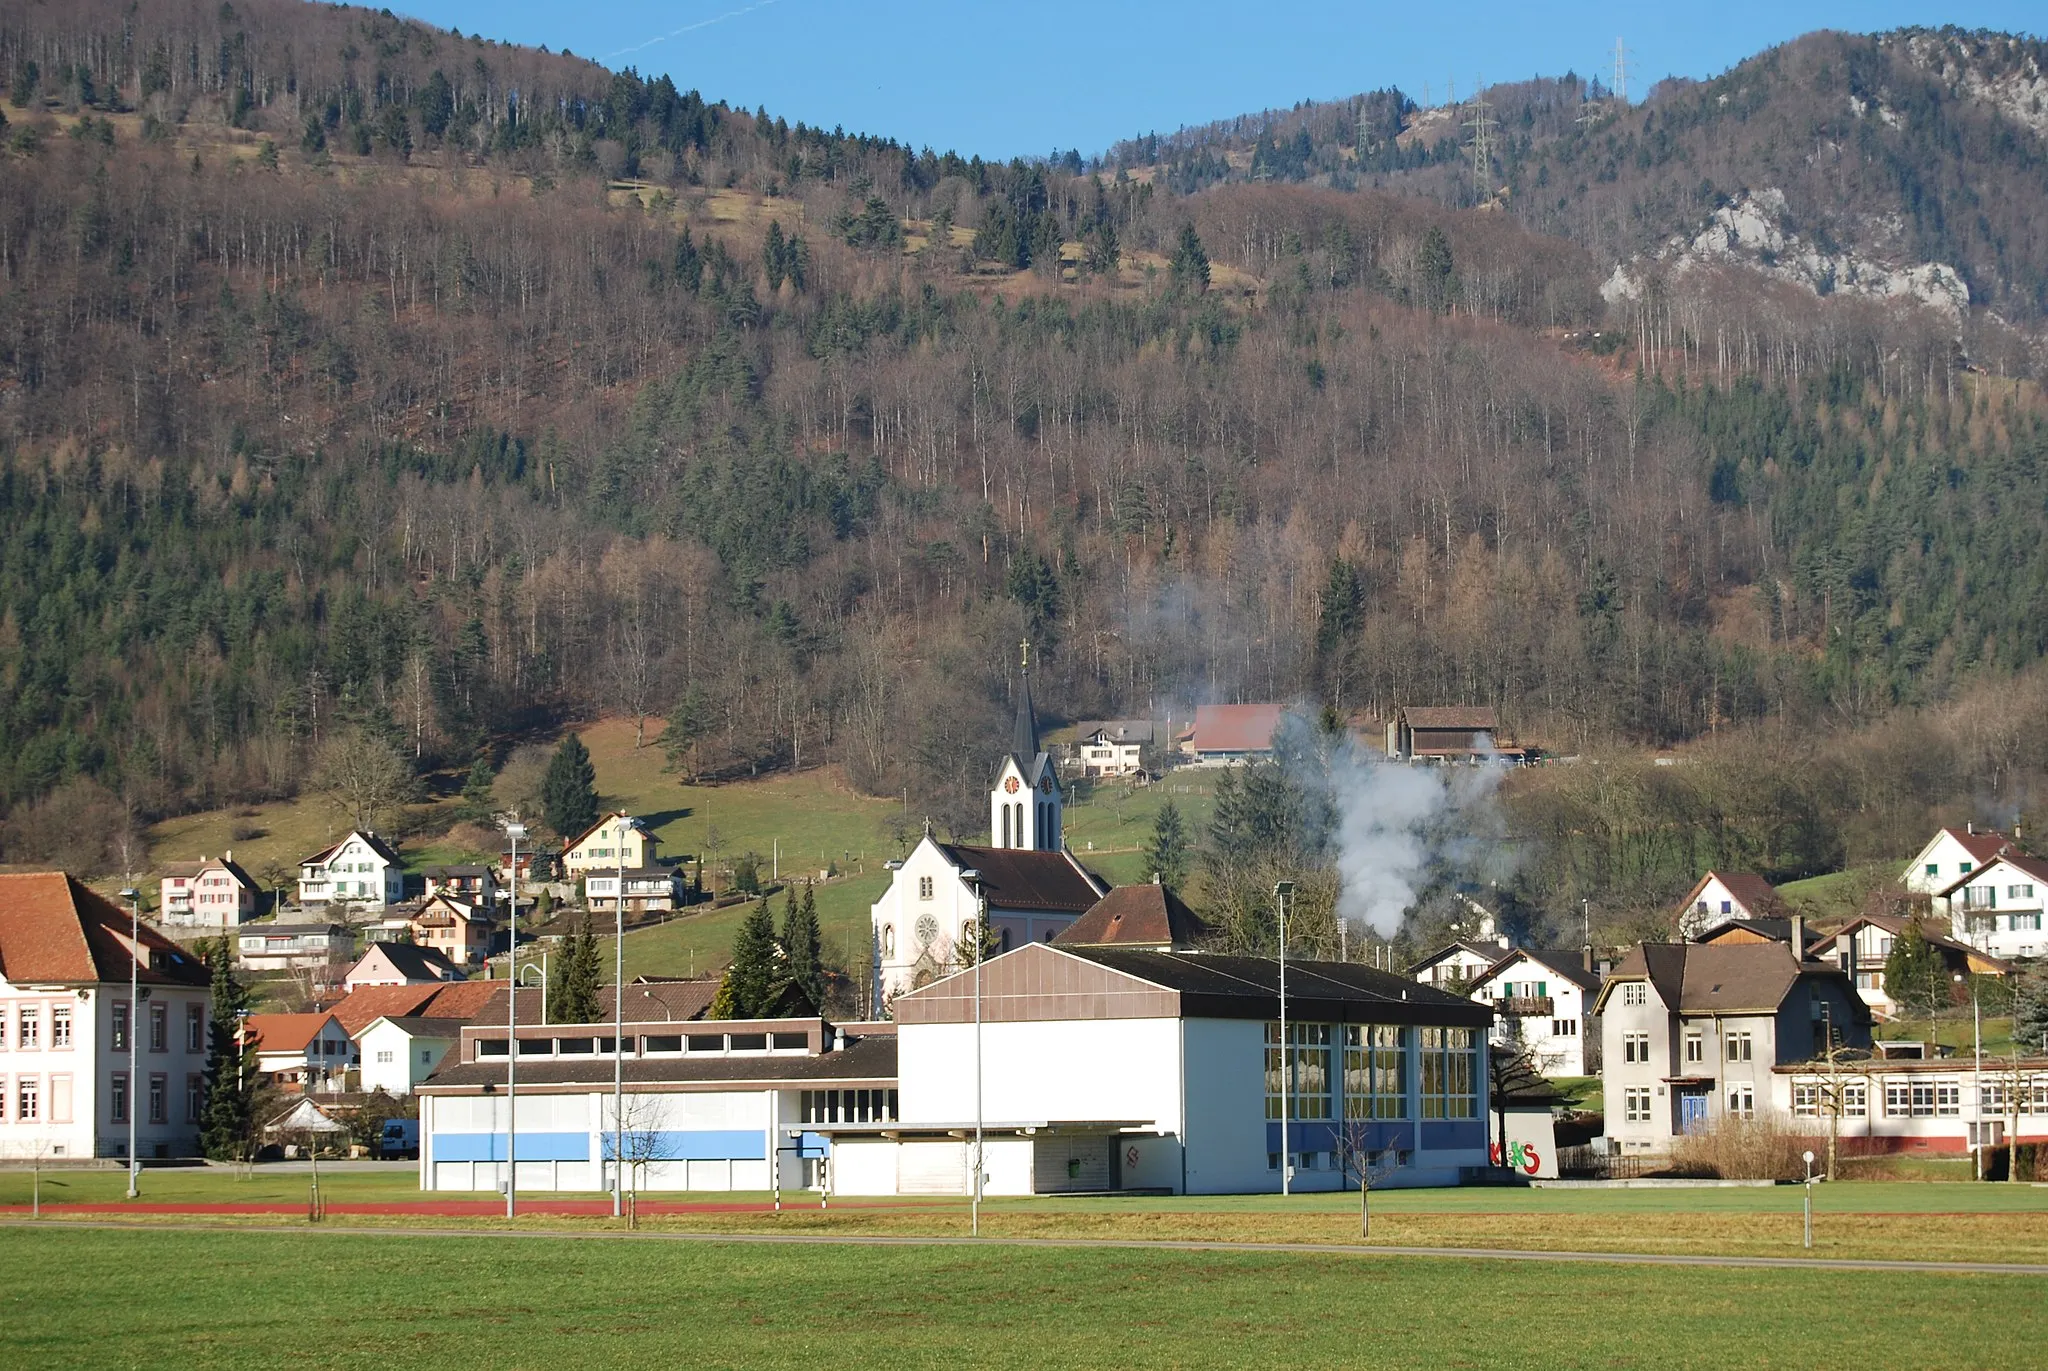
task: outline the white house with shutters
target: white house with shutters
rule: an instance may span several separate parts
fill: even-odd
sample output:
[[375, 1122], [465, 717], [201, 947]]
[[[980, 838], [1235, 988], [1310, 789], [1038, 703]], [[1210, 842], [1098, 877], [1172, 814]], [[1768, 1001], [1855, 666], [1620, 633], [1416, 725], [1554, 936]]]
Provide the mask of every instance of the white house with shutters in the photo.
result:
[[1528, 1052], [1534, 1065], [1544, 1076], [1587, 1076], [1598, 1072], [1600, 1046], [1598, 1021], [1591, 1012], [1602, 978], [1597, 970], [1587, 965], [1591, 953], [1518, 949], [1504, 956], [1470, 983], [1468, 997], [1491, 1007], [1497, 1016], [1489, 1038], [1496, 1049], [1516, 1044]]
[[2048, 914], [2048, 863], [2008, 848], [1983, 865], [1962, 876], [1935, 894], [1935, 906], [1948, 912], [1953, 940], [1999, 959], [2039, 957], [2048, 951], [2048, 935], [2044, 935], [2044, 914]]
[[1946, 827], [1938, 832], [1903, 870], [1899, 881], [1908, 891], [1932, 896], [1951, 887], [2007, 850], [2018, 850], [2018, 837], [1966, 823], [1962, 828]]
[[388, 907], [402, 902], [406, 890], [401, 862], [394, 849], [373, 831], [354, 830], [340, 841], [299, 862], [298, 899], [302, 906], [330, 906], [353, 905]]

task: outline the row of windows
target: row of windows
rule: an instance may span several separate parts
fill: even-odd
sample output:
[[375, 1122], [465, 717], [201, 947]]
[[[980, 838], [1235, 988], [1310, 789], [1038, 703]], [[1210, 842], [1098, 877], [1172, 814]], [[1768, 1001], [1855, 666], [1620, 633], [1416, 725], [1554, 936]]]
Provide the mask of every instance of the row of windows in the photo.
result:
[[[1646, 1086], [1625, 1088], [1623, 1092], [1624, 1120], [1630, 1123], [1648, 1123], [1652, 1120], [1653, 1098], [1651, 1087]], [[1756, 1110], [1755, 1087], [1750, 1084], [1735, 1084], [1727, 1089], [1725, 1104], [1729, 1116], [1745, 1119], [1754, 1119]]]
[[[1998, 887], [1994, 885], [1965, 887], [1964, 901], [1966, 908], [1979, 909], [1996, 909], [1998, 899]], [[2032, 900], [2036, 889], [2032, 883], [2015, 883], [2005, 886], [2006, 897], [2010, 900]], [[2038, 921], [2032, 926], [2039, 927]]]
[[805, 1124], [883, 1124], [895, 1122], [898, 1116], [898, 1091], [893, 1088], [801, 1091], [801, 1122]]
[[[75, 1013], [71, 1004], [46, 1002], [18, 1005], [10, 1013], [7, 1005], [0, 1004], [0, 1050], [70, 1049], [75, 1043]], [[169, 1051], [169, 1006], [159, 1001], [150, 1005], [148, 1051], [159, 1052]], [[186, 1005], [186, 1051], [204, 1051], [205, 1022], [201, 1006], [195, 1003]], [[115, 1002], [111, 1009], [113, 1051], [127, 1051], [129, 1007], [125, 1002]]]
[[[1727, 1062], [1749, 1062], [1755, 1059], [1755, 1036], [1747, 1029], [1723, 1033], [1723, 1055]], [[1647, 1064], [1652, 1061], [1650, 1034], [1646, 1031], [1630, 1031], [1623, 1034], [1623, 1059], [1625, 1063]], [[1688, 1031], [1684, 1036], [1684, 1061], [1690, 1065], [1702, 1064], [1707, 1059], [1703, 1034]]]
[[[630, 1037], [623, 1038], [624, 1055], [655, 1056], [686, 1054], [740, 1054], [807, 1051], [809, 1036], [803, 1033], [700, 1033]], [[554, 1056], [611, 1056], [615, 1050], [612, 1036], [582, 1037], [520, 1037], [519, 1058]], [[506, 1056], [506, 1039], [487, 1038], [476, 1041], [475, 1050], [477, 1058]]]
[[[6, 1077], [0, 1077], [0, 1123], [25, 1124], [68, 1124], [73, 1122], [74, 1087], [71, 1074], [17, 1075], [10, 1085]], [[160, 1073], [148, 1077], [147, 1123], [160, 1125], [168, 1122], [168, 1078]], [[129, 1077], [122, 1071], [110, 1076], [108, 1096], [109, 1118], [114, 1124], [128, 1123]], [[186, 1098], [186, 1123], [198, 1123], [204, 1098], [203, 1079], [195, 1074], [187, 1077]]]
[[[1477, 1117], [1477, 1044], [1472, 1029], [1427, 1027], [1412, 1029], [1379, 1025], [1288, 1024], [1284, 1050], [1278, 1023], [1267, 1023], [1265, 1037], [1266, 1119], [1280, 1120], [1283, 1096], [1289, 1100], [1288, 1119], [1326, 1122], [1341, 1114], [1347, 1121], [1412, 1118], [1408, 1097], [1411, 1074], [1419, 1088], [1419, 1112], [1422, 1119], [1464, 1119]], [[1333, 1048], [1342, 1042], [1342, 1077], [1333, 1077]]]

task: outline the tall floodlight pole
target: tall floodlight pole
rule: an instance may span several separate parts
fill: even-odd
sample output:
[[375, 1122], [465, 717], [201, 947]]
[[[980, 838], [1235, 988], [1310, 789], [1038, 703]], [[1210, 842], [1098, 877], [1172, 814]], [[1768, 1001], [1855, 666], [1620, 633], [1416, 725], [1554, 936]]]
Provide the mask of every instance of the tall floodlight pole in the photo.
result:
[[976, 916], [971, 953], [973, 960], [974, 1052], [974, 1104], [975, 1108], [971, 1202], [971, 1236], [979, 1236], [979, 1211], [983, 1192], [984, 1158], [983, 1126], [982, 975], [982, 948], [985, 935], [986, 899], [982, 886], [982, 876], [978, 869], [963, 872], [961, 878], [975, 895]]
[[516, 995], [518, 986], [517, 965], [517, 848], [519, 839], [526, 834], [524, 825], [516, 821], [507, 824], [505, 829], [511, 844], [511, 874], [508, 907], [509, 932], [508, 963], [507, 1118], [506, 1181], [506, 1217], [511, 1220], [515, 1216], [516, 1196]]
[[621, 814], [616, 862], [617, 884], [615, 905], [616, 921], [615, 941], [614, 1110], [612, 1216], [617, 1219], [622, 1214], [623, 1171], [623, 931], [623, 915], [625, 895], [623, 856], [627, 830], [632, 821]]
[[1278, 912], [1279, 958], [1278, 988], [1280, 1049], [1282, 1054], [1282, 1096], [1280, 1112], [1281, 1134], [1281, 1168], [1283, 1196], [1291, 1195], [1291, 1177], [1293, 1168], [1290, 1149], [1290, 1115], [1293, 1102], [1294, 1055], [1288, 1037], [1286, 994], [1286, 927], [1287, 905], [1294, 890], [1294, 882], [1282, 880], [1276, 883], [1274, 890]]
[[128, 1180], [126, 1197], [132, 1201], [138, 1197], [139, 1161], [136, 1124], [138, 1098], [137, 1079], [137, 1035], [140, 1023], [139, 1004], [139, 969], [141, 954], [139, 931], [139, 890], [130, 886], [119, 893], [131, 904], [131, 992], [128, 1006], [126, 1031], [129, 1061], [127, 1097], [123, 1102], [128, 1116]]

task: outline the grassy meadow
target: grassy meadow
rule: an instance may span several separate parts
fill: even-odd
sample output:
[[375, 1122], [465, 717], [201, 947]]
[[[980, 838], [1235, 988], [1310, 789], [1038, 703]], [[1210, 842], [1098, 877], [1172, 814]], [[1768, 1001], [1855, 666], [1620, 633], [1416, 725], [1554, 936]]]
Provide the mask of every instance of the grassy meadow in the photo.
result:
[[[2024, 1365], [2036, 1357], [2048, 1319], [2038, 1277], [1912, 1277], [1916, 1299], [1900, 1300], [1897, 1279], [1881, 1273], [1667, 1268], [1250, 1253], [916, 1246], [855, 1248], [560, 1238], [505, 1242], [466, 1237], [356, 1232], [55, 1231], [0, 1228], [0, 1257], [11, 1273], [0, 1307], [0, 1345], [14, 1364], [54, 1368], [179, 1365], [267, 1369], [287, 1350], [295, 1366], [344, 1368], [703, 1366], [1260, 1367], [1410, 1364], [1500, 1368]], [[330, 1271], [334, 1298], [309, 1298], [302, 1273]], [[176, 1279], [79, 1279], [80, 1271], [176, 1273]]]

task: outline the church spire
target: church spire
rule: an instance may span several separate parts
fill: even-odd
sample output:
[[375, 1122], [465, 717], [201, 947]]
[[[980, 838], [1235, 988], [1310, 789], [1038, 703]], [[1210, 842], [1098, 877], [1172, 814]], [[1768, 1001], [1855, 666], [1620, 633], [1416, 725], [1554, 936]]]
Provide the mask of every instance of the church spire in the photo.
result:
[[1028, 772], [1041, 750], [1037, 726], [1029, 688], [1029, 641], [1020, 643], [1022, 654], [1022, 665], [1017, 713], [1013, 733], [1012, 751], [1020, 766]]

